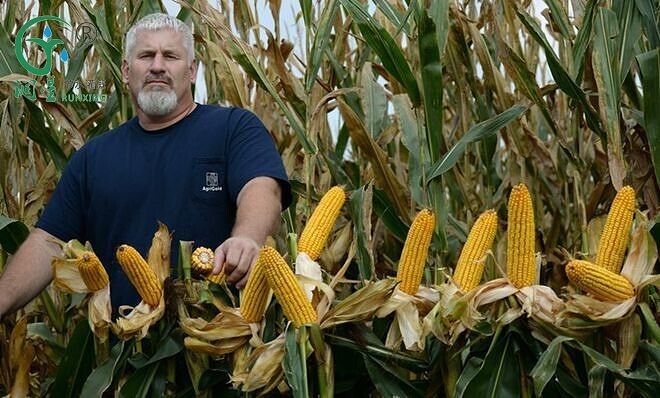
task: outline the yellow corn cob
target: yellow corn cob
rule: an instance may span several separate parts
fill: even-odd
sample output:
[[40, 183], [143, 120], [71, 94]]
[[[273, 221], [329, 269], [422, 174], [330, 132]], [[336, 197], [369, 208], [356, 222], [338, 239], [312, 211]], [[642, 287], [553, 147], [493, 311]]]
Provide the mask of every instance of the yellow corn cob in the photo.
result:
[[242, 293], [240, 310], [241, 314], [246, 321], [250, 323], [259, 322], [263, 317], [266, 307], [268, 297], [269, 289], [268, 283], [265, 276], [261, 255], [257, 260], [250, 273], [247, 284]]
[[85, 251], [78, 258], [76, 264], [82, 278], [87, 288], [94, 292], [105, 288], [109, 282], [108, 274], [98, 258], [93, 252]]
[[603, 301], [622, 301], [635, 296], [634, 288], [630, 281], [624, 277], [587, 261], [579, 260], [573, 260], [566, 266], [566, 274], [571, 281], [582, 290]]
[[454, 280], [460, 289], [464, 292], [468, 292], [478, 285], [483, 275], [486, 254], [493, 244], [497, 228], [497, 215], [495, 211], [491, 210], [487, 210], [481, 214], [471, 229], [459, 258], [454, 275]]
[[335, 186], [330, 189], [323, 197], [309, 219], [306, 226], [303, 231], [298, 242], [298, 251], [307, 253], [311, 259], [315, 261], [319, 257], [333, 226], [346, 199], [345, 193], [341, 187]]
[[435, 226], [435, 215], [430, 209], [423, 209], [416, 216], [411, 226], [406, 239], [399, 262], [397, 275], [397, 279], [401, 282], [399, 286], [400, 290], [413, 296], [417, 292], [422, 279], [423, 271]]
[[534, 283], [536, 276], [535, 247], [535, 233], [534, 216], [532, 200], [527, 188], [524, 184], [520, 184], [512, 188], [508, 204], [507, 260], [507, 274], [508, 278], [515, 287], [520, 288], [530, 286]]
[[213, 274], [209, 273], [207, 276], [207, 280], [213, 283], [217, 284], [221, 284], [225, 282], [226, 276], [226, 275], [223, 269], [217, 274]]
[[292, 271], [276, 249], [268, 246], [263, 246], [260, 253], [260, 258], [263, 263], [263, 270], [269, 285], [272, 289], [286, 316], [297, 327], [307, 324], [315, 323], [318, 321], [316, 312], [311, 305]]
[[200, 274], [205, 275], [210, 273], [213, 269], [214, 253], [211, 249], [204, 247], [199, 247], [192, 253], [191, 260], [191, 266], [193, 270]]
[[162, 288], [155, 273], [136, 249], [128, 245], [123, 244], [117, 249], [116, 256], [119, 263], [133, 285], [144, 302], [152, 306], [157, 306], [162, 296]]
[[611, 206], [599, 244], [595, 264], [615, 273], [618, 274], [621, 269], [626, 248], [628, 244], [634, 214], [636, 205], [635, 200], [635, 192], [633, 188], [629, 186], [624, 186], [617, 194]]

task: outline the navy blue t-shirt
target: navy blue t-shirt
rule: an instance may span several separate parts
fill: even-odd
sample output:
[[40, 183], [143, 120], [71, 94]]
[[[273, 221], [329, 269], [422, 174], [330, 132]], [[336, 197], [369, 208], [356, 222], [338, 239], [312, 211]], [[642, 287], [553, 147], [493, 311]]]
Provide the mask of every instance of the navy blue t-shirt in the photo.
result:
[[237, 194], [248, 181], [257, 176], [268, 176], [277, 179], [282, 188], [282, 209], [286, 208], [291, 200], [291, 190], [281, 159], [267, 130], [255, 115], [246, 110], [198, 104], [191, 114], [170, 127], [155, 131], [144, 131], [135, 118], [91, 140], [73, 155], [43, 213], [36, 226], [64, 241], [75, 239], [89, 241], [108, 272], [113, 308], [123, 305], [137, 305], [139, 297], [116, 261], [115, 251], [122, 243], [134, 246], [145, 258], [158, 222], [163, 222], [173, 234], [171, 259], [174, 267], [178, 259], [178, 240], [193, 240], [196, 246], [216, 247], [229, 237], [235, 219]]

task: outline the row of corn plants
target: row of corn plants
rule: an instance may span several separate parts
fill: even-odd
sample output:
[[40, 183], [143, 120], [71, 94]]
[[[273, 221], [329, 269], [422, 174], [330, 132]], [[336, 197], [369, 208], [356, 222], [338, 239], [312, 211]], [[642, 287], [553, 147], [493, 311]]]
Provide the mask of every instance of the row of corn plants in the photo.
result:
[[[117, 254], [145, 301], [110, 320], [108, 286], [90, 248], [76, 242], [62, 242], [63, 257], [54, 262], [56, 282], [23, 310], [3, 319], [0, 329], [0, 393], [17, 395], [100, 395], [111, 390], [123, 396], [281, 394], [308, 395], [471, 396], [481, 393], [503, 396], [653, 396], [659, 384], [660, 340], [657, 264], [660, 165], [658, 105], [659, 41], [657, 1], [411, 1], [301, 0], [297, 5], [295, 41], [287, 32], [294, 22], [281, 20], [283, 3], [270, 1], [267, 8], [241, 0], [210, 5], [206, 2], [180, 2], [179, 18], [192, 23], [209, 102], [248, 107], [262, 119], [273, 135], [293, 184], [295, 201], [284, 214], [282, 232], [264, 249], [246, 289], [240, 293], [207, 271], [211, 253], [188, 242], [170, 242], [166, 226], [158, 226], [150, 253], [134, 253], [127, 241]], [[100, 33], [93, 43], [78, 44], [58, 26], [49, 26], [71, 51], [71, 60], [52, 69], [59, 92], [71, 92], [66, 80], [104, 80], [107, 104], [50, 102], [42, 92], [35, 101], [15, 95], [15, 81], [30, 78], [12, 56], [0, 61], [0, 187], [0, 270], [34, 224], [71, 153], [89, 139], [133, 115], [119, 72], [123, 30], [143, 14], [164, 9], [160, 2], [68, 2], [2, 3], [0, 42], [3, 54], [14, 54], [14, 37], [29, 15], [59, 15], [75, 26], [90, 21]], [[169, 259], [170, 244], [180, 244], [181, 259]], [[275, 22], [272, 31], [261, 26], [267, 12]], [[28, 57], [37, 65], [44, 55], [31, 50]]]

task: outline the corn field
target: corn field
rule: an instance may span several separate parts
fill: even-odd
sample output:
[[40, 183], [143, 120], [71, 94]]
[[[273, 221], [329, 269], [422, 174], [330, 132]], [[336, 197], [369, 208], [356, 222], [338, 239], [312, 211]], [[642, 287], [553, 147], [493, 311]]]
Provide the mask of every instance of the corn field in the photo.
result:
[[[241, 0], [212, 2], [179, 0], [178, 18], [191, 25], [207, 103], [251, 109], [269, 129], [286, 166], [295, 200], [283, 214], [281, 229], [265, 248], [244, 292], [205, 274], [207, 259], [193, 242], [172, 242], [166, 225], [155, 225], [152, 251], [142, 254], [161, 290], [153, 305], [139, 304], [134, 317], [108, 318], [105, 287], [92, 292], [68, 271], [88, 251], [83, 242], [62, 242], [62, 257], [54, 260], [55, 282], [24, 308], [3, 318], [0, 327], [0, 396], [242, 396], [637, 397], [656, 397], [660, 388], [660, 285], [658, 258], [660, 231], [660, 5], [658, 0], [547, 0], [541, 1], [471, 0]], [[161, 1], [9, 1], [0, 3], [0, 273], [36, 222], [72, 153], [90, 139], [135, 116], [120, 72], [123, 34], [143, 15], [166, 10]], [[59, 16], [71, 25], [47, 24], [68, 50], [68, 62], [56, 61], [49, 76], [31, 76], [16, 58], [15, 39], [24, 22], [37, 15]], [[44, 53], [22, 42], [32, 66], [44, 63]], [[160, 262], [174, 244], [180, 248], [180, 258]], [[76, 27], [85, 25], [97, 34], [83, 41]], [[34, 79], [35, 94], [32, 99], [21, 85]], [[282, 18], [295, 8], [295, 21]]]

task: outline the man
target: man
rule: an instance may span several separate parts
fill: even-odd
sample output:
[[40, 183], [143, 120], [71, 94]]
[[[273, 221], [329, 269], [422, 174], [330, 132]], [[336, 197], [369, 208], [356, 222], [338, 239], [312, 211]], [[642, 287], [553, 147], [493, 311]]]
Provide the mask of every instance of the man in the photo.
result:
[[[189, 28], [176, 18], [163, 14], [150, 14], [139, 21], [127, 32], [122, 70], [123, 81], [128, 85], [137, 117], [90, 141], [73, 155], [54, 193], [36, 227], [15, 255], [0, 280], [0, 316], [23, 306], [52, 281], [51, 258], [60, 251], [51, 239], [89, 241], [108, 271], [113, 309], [121, 305], [135, 305], [140, 300], [116, 261], [114, 254], [119, 245], [126, 243], [146, 254], [158, 221], [165, 223], [174, 234], [173, 241], [194, 240], [197, 246], [217, 247], [214, 273], [226, 272], [227, 281], [241, 288], [246, 284], [249, 272], [266, 237], [278, 228], [281, 210], [289, 204], [291, 195], [287, 177], [280, 158], [266, 129], [254, 115], [242, 109], [201, 105], [194, 102], [191, 87], [196, 78], [197, 67], [193, 57], [193, 39]], [[171, 258], [176, 261], [179, 246], [174, 243]]]

